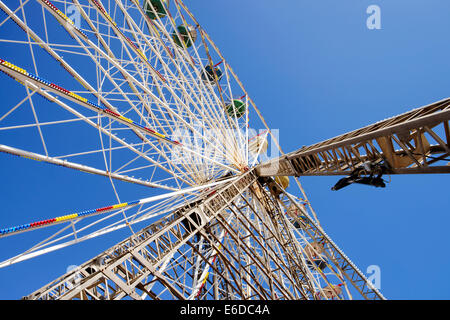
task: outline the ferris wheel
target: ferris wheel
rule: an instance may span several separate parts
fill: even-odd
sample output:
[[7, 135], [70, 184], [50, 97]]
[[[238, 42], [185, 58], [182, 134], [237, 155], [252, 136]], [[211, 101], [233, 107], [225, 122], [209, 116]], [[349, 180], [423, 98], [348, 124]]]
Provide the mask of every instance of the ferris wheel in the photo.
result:
[[[4, 14], [0, 20], [0, 64], [3, 106], [0, 115], [0, 150], [3, 164], [21, 160], [23, 165], [38, 161], [40, 166], [54, 165], [50, 170], [55, 175], [64, 170], [77, 173], [77, 181], [88, 191], [91, 178], [107, 180], [109, 190], [89, 190], [93, 198], [108, 192], [114, 201], [88, 208], [86, 199], [78, 199], [79, 206], [67, 212], [50, 212], [44, 217], [28, 212], [26, 221], [17, 220], [9, 226], [0, 225], [0, 240], [17, 254], [1, 258], [0, 268], [14, 268], [17, 263], [58, 251], [68, 252], [84, 241], [97, 241], [120, 230], [129, 233], [127, 238], [39, 289], [30, 287], [29, 299], [385, 299], [382, 295], [324, 231], [297, 178], [302, 175], [350, 174], [344, 184], [365, 181], [373, 185], [373, 167], [379, 179], [383, 173], [448, 172], [448, 166], [432, 167], [449, 152], [447, 143], [440, 138], [448, 129], [449, 100], [445, 100], [343, 136], [285, 155], [281, 151], [276, 138], [226, 59], [181, 0], [75, 0], [69, 1], [51, 0], [1, 0], [0, 7]], [[395, 144], [389, 144], [397, 130], [412, 132], [410, 136], [403, 135]], [[295, 195], [286, 191], [291, 183], [299, 188]], [[437, 146], [430, 143], [425, 133], [438, 141]], [[441, 124], [445, 127], [443, 132], [432, 129]], [[133, 197], [135, 189], [146, 196]], [[394, 149], [399, 145], [404, 149], [402, 154]], [[21, 240], [25, 235], [28, 240], [25, 247]]]

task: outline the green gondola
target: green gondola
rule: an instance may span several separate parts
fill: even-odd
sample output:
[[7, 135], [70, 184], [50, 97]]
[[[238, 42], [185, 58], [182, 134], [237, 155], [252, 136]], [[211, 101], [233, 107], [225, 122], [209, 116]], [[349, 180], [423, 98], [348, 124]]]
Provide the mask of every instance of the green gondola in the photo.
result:
[[245, 113], [246, 109], [246, 106], [244, 102], [238, 99], [234, 99], [231, 103], [227, 105], [226, 110], [230, 117], [234, 117], [238, 118], [242, 117]]
[[166, 6], [168, 9], [168, 0], [144, 0], [144, 3], [143, 8], [146, 14], [149, 18], [153, 20], [157, 18], [152, 8], [152, 5], [157, 14], [159, 18], [164, 18], [167, 14], [167, 12], [165, 8]]
[[[183, 47], [183, 46], [181, 42], [182, 40], [187, 48], [188, 46], [188, 48], [192, 46], [193, 42], [195, 42], [197, 37], [197, 33], [196, 28], [190, 25], [187, 26], [183, 25], [179, 25], [177, 28], [180, 37], [178, 36], [176, 32], [172, 32], [172, 37], [174, 41], [179, 47]], [[181, 41], [180, 39], [181, 36]]]

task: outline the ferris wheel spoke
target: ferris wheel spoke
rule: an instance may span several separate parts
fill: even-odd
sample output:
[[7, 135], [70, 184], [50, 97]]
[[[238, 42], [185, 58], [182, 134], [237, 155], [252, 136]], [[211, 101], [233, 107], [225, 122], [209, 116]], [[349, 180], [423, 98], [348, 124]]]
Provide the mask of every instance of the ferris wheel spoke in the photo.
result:
[[158, 188], [172, 190], [176, 190], [175, 188], [171, 188], [166, 186], [155, 183], [144, 181], [140, 179], [130, 177], [120, 174], [110, 172], [106, 170], [102, 170], [85, 165], [80, 164], [63, 160], [53, 157], [47, 155], [43, 155], [19, 149], [4, 145], [0, 145], [0, 152], [16, 155], [25, 158], [48, 163], [85, 172], [123, 181], [141, 185], [154, 188]]
[[[36, 230], [58, 224], [63, 224], [69, 222], [69, 224], [46, 239], [38, 243], [28, 250], [19, 255], [6, 260], [0, 263], [0, 268], [44, 254], [109, 233], [162, 215], [167, 212], [173, 211], [175, 207], [184, 206], [188, 195], [191, 202], [202, 190], [216, 187], [227, 181], [220, 181], [201, 186], [186, 189], [157, 196], [142, 199], [126, 203], [121, 203], [114, 205], [96, 209], [88, 210], [78, 213], [63, 216], [10, 228], [0, 230], [0, 238], [19, 234], [24, 232]], [[119, 214], [124, 210], [128, 210], [139, 207], [136, 213], [130, 215], [99, 229], [84, 235], [83, 232]], [[83, 227], [77, 229], [58, 238], [54, 238], [72, 226], [70, 223], [79, 224], [81, 220], [94, 216], [104, 216], [105, 216]], [[156, 202], [154, 206], [146, 207], [144, 206]], [[71, 237], [75, 238], [71, 240], [65, 240]]]
[[[57, 125], [70, 123], [83, 121], [83, 119], [77, 118], [72, 118], [74, 119], [61, 120], [42, 122], [38, 123], [42, 127], [52, 125]], [[37, 127], [38, 124], [35, 123], [30, 123], [32, 124], [23, 124], [19, 125], [9, 126], [0, 127], [0, 131], [17, 129], [30, 128]], [[97, 120], [98, 116], [93, 116], [91, 117], [86, 117], [86, 118], [91, 120], [96, 118]], [[85, 154], [95, 152], [97, 151], [91, 151], [89, 152], [85, 152]], [[67, 155], [67, 157], [72, 156], [76, 155], [75, 154], [73, 155]], [[84, 153], [79, 153], [80, 155]], [[65, 157], [63, 156], [58, 156], [61, 157]]]

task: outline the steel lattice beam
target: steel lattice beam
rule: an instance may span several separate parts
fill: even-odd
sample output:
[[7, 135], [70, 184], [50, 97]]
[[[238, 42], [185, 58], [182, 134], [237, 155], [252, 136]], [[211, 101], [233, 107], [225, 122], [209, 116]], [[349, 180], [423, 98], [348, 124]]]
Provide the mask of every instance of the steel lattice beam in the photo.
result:
[[449, 127], [450, 113], [450, 98], [440, 101], [376, 123], [360, 129], [305, 147], [274, 160], [264, 163], [257, 168], [257, 173], [261, 176], [275, 176], [279, 175], [294, 176], [337, 175], [347, 175], [365, 162], [377, 163], [384, 162], [389, 168], [388, 174], [450, 173], [450, 166], [448, 160], [450, 153], [450, 131]]
[[[294, 234], [293, 222], [285, 213], [285, 203], [296, 203], [282, 190], [275, 194], [270, 179], [261, 181], [251, 170], [239, 178], [180, 208], [70, 272], [31, 294], [25, 299], [120, 299], [124, 298], [141, 299], [147, 298], [154, 299], [316, 299], [322, 288], [317, 287], [307, 265], [305, 252], [309, 243], [302, 243]], [[299, 230], [308, 236], [309, 241], [322, 243], [329, 263], [366, 299], [383, 299], [382, 295], [370, 284], [364, 276], [320, 228], [305, 213], [305, 219], [295, 221], [300, 222]]]
[[[128, 296], [138, 300], [141, 296], [136, 293], [137, 288], [144, 292], [148, 291], [142, 281], [152, 274], [175, 298], [182, 299], [184, 295], [169, 279], [158, 271], [158, 267], [164, 263], [165, 259], [176, 253], [179, 248], [184, 245], [219, 212], [230, 202], [255, 181], [256, 177], [250, 173], [221, 189], [203, 202], [195, 203], [184, 208], [181, 212], [177, 211], [144, 229], [95, 258], [81, 266], [79, 270], [67, 274], [27, 297], [33, 299], [72, 299], [76, 298], [85, 299], [89, 298], [100, 299], [117, 299]], [[195, 230], [187, 230], [183, 221], [193, 213], [201, 211], [202, 219], [201, 223], [188, 218]], [[80, 280], [79, 285], [73, 285]]]

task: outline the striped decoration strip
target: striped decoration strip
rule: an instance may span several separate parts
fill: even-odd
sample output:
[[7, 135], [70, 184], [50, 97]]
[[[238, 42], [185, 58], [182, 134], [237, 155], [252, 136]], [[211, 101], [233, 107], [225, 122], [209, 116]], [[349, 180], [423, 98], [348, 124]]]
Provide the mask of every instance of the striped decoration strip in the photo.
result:
[[73, 220], [77, 218], [81, 218], [87, 216], [92, 216], [103, 213], [109, 211], [126, 207], [140, 204], [141, 200], [131, 201], [132, 202], [121, 203], [110, 206], [94, 209], [84, 211], [67, 215], [56, 217], [51, 219], [43, 220], [21, 225], [2, 229], [0, 229], [0, 236], [8, 234], [16, 233], [22, 231], [35, 228], [49, 225], [61, 222]]

